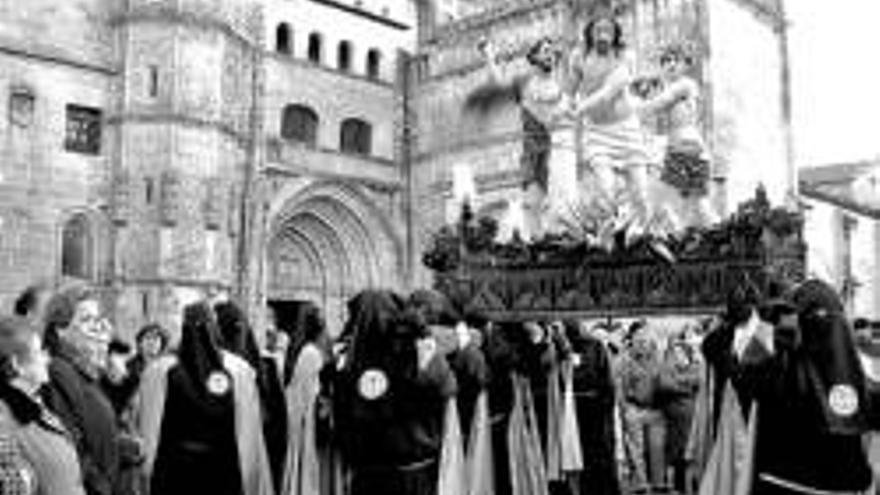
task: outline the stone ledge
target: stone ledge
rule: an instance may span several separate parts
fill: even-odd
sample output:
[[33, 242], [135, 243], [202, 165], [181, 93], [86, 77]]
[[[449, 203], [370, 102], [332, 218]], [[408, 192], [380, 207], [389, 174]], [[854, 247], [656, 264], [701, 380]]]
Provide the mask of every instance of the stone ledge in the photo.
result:
[[110, 76], [115, 76], [121, 74], [121, 68], [113, 63], [105, 61], [98, 62], [81, 59], [71, 55], [64, 50], [53, 46], [34, 43], [23, 44], [7, 39], [0, 38], [0, 53], [41, 61], [98, 73]]
[[232, 138], [241, 143], [250, 143], [250, 135], [236, 131], [233, 126], [226, 122], [219, 120], [199, 118], [170, 112], [161, 112], [159, 113], [124, 113], [111, 115], [107, 117], [106, 121], [108, 125], [120, 125], [129, 123], [154, 124], [176, 124], [184, 127], [195, 128], [210, 129], [215, 130]]
[[203, 17], [194, 13], [183, 12], [165, 7], [159, 8], [144, 8], [117, 15], [111, 18], [110, 25], [116, 27], [140, 23], [150, 23], [165, 24], [173, 26], [181, 26], [209, 31], [219, 32], [253, 49], [260, 49], [260, 35], [249, 36], [241, 32], [228, 23], [220, 19]]
[[279, 164], [267, 164], [262, 173], [269, 178], [278, 177], [284, 178], [309, 177], [320, 179], [330, 179], [345, 184], [351, 184], [362, 185], [371, 189], [388, 193], [401, 191], [404, 186], [399, 178], [390, 180], [382, 180], [366, 177], [357, 177], [350, 174], [345, 174], [335, 173], [312, 169], [302, 168], [293, 169], [293, 168]]

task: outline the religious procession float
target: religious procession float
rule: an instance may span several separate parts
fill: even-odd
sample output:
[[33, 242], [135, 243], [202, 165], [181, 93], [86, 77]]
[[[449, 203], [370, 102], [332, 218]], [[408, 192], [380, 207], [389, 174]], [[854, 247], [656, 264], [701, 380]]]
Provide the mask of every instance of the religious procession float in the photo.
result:
[[[475, 214], [472, 202], [480, 199], [474, 186], [464, 187], [457, 221], [436, 231], [423, 255], [423, 263], [435, 273], [435, 286], [460, 306], [506, 319], [716, 314], [732, 287], [745, 279], [767, 293], [802, 279], [806, 267], [802, 215], [796, 208], [772, 205], [763, 186], [724, 219], [713, 203], [714, 155], [704, 137], [704, 84], [695, 68], [705, 53], [686, 35], [660, 43], [651, 63], [639, 68], [630, 49], [616, 1], [597, 8], [571, 43], [548, 36], [533, 41], [519, 57], [487, 37], [479, 42], [485, 81], [470, 92], [462, 110], [466, 115], [487, 116], [513, 101], [521, 120], [519, 164], [520, 190], [512, 193], [507, 213], [500, 219]], [[461, 174], [452, 170], [453, 185]]]
[[490, 218], [477, 218], [466, 205], [457, 224], [443, 227], [433, 237], [431, 247], [424, 253], [423, 263], [435, 272], [436, 287], [463, 308], [471, 308], [499, 318], [533, 319], [573, 317], [584, 318], [623, 316], [644, 314], [663, 315], [694, 315], [715, 313], [723, 307], [727, 293], [746, 277], [760, 289], [768, 291], [802, 280], [805, 272], [805, 246], [802, 235], [802, 213], [771, 205], [763, 189], [759, 187], [754, 198], [744, 203], [727, 220], [703, 229], [693, 229], [668, 245], [675, 262], [658, 257], [646, 237], [626, 245], [621, 238], [609, 249], [587, 241], [551, 235], [529, 244], [517, 238], [505, 243], [496, 242], [498, 223]]

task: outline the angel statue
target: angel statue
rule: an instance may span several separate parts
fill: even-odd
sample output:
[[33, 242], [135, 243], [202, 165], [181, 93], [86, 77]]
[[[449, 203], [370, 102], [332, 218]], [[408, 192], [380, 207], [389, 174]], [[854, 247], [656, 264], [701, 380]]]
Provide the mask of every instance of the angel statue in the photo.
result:
[[[499, 64], [499, 56], [494, 43], [486, 39], [480, 41], [479, 48], [484, 56], [489, 70], [490, 93], [508, 93], [514, 96], [520, 108], [523, 135], [521, 156], [522, 184], [521, 199], [511, 202], [512, 207], [523, 208], [521, 213], [509, 212], [508, 217], [521, 219], [522, 227], [517, 229], [523, 240], [531, 241], [549, 233], [558, 232], [565, 227], [562, 219], [569, 205], [577, 197], [577, 174], [574, 141], [574, 124], [571, 113], [571, 98], [567, 91], [565, 72], [560, 48], [553, 39], [546, 37], [534, 43], [527, 52], [524, 65], [515, 60], [502, 68]], [[508, 231], [502, 224], [501, 232]]]
[[642, 112], [662, 116], [669, 124], [661, 173], [656, 185], [656, 197], [654, 203], [664, 207], [668, 216], [674, 220], [676, 231], [681, 232], [691, 227], [706, 227], [719, 221], [719, 217], [712, 207], [709, 198], [710, 162], [700, 129], [700, 83], [686, 73], [693, 65], [693, 51], [686, 43], [676, 42], [665, 46], [660, 54], [661, 84], [660, 90], [645, 98], [641, 106]]

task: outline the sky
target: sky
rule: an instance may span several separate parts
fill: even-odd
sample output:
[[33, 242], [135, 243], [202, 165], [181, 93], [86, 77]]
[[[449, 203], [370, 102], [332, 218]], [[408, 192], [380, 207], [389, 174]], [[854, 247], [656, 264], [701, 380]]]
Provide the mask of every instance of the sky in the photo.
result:
[[880, 0], [785, 0], [790, 20], [789, 45], [792, 75], [793, 130], [796, 159], [799, 166], [813, 166], [880, 158]]

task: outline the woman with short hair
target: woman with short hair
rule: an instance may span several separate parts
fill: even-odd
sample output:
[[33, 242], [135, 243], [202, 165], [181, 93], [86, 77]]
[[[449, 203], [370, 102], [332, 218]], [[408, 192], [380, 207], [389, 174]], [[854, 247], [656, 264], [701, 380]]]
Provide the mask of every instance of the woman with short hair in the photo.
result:
[[[70, 436], [60, 421], [43, 405], [38, 392], [49, 379], [49, 359], [42, 347], [41, 339], [34, 328], [25, 319], [17, 317], [1, 317], [0, 322], [0, 436], [15, 443], [12, 447], [20, 451], [30, 465], [31, 474], [25, 475], [21, 468], [17, 471], [19, 488], [29, 484], [32, 491], [22, 492], [43, 495], [85, 495], [78, 457]], [[3, 476], [0, 480], [0, 487], [5, 495], [16, 480]], [[34, 478], [29, 483], [25, 481], [29, 476]]]

